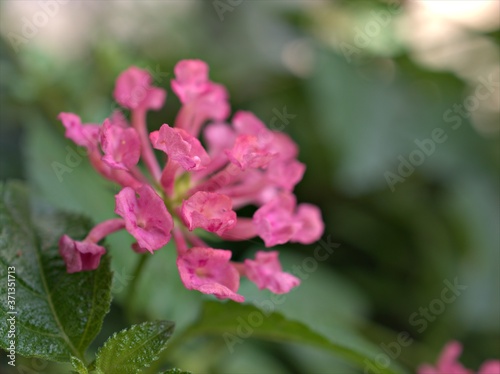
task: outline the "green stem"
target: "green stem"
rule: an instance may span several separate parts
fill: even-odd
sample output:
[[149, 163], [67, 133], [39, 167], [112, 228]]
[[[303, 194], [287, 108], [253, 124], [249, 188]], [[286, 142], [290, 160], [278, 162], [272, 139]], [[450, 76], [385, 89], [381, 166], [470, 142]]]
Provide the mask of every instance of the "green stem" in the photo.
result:
[[147, 254], [139, 255], [139, 260], [138, 260], [133, 273], [133, 277], [129, 286], [127, 290], [127, 294], [125, 298], [125, 302], [126, 312], [129, 322], [133, 323], [133, 302], [135, 294], [135, 291], [137, 287], [139, 277], [141, 272], [144, 267], [147, 260], [150, 256]]

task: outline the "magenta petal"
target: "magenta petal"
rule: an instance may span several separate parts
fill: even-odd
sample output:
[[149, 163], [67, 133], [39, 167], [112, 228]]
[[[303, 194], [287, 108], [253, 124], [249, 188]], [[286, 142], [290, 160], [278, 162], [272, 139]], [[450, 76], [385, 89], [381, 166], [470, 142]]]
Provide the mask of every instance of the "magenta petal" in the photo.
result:
[[124, 128], [117, 125], [112, 125], [110, 121], [106, 119], [101, 129], [101, 135], [100, 140], [102, 149], [104, 153], [102, 160], [110, 167], [116, 169], [127, 170], [138, 163], [140, 156], [140, 140], [137, 131], [133, 128]]
[[299, 242], [303, 244], [310, 244], [320, 239], [324, 231], [324, 225], [320, 209], [313, 205], [304, 203], [299, 205], [295, 216], [294, 217], [295, 231], [291, 239], [294, 242]]
[[189, 230], [197, 228], [202, 228], [208, 231], [222, 235], [225, 231], [234, 227], [237, 221], [236, 213], [232, 209], [232, 200], [227, 196], [223, 194], [199, 191], [183, 202], [181, 210], [181, 216]]
[[134, 110], [137, 109], [160, 109], [165, 101], [166, 93], [163, 89], [151, 86], [152, 79], [148, 71], [133, 66], [121, 73], [117, 79], [114, 91], [114, 98], [123, 107]]
[[149, 135], [154, 148], [161, 150], [167, 154], [171, 160], [178, 162], [185, 170], [199, 170], [205, 167], [210, 162], [210, 158], [201, 144], [198, 139], [197, 139], [182, 129], [173, 128], [165, 124], [161, 126], [159, 131], [153, 132]]
[[255, 260], [246, 259], [244, 263], [246, 276], [257, 285], [259, 289], [268, 289], [272, 292], [278, 294], [288, 293], [293, 288], [300, 284], [300, 280], [296, 277], [288, 273], [282, 271], [282, 267], [278, 259], [278, 252], [275, 251], [269, 252], [258, 251]]
[[208, 78], [208, 73], [209, 69], [207, 64], [200, 60], [183, 60], [175, 65], [174, 71], [176, 79], [172, 81], [172, 89], [179, 98], [182, 103], [185, 104], [191, 101], [199, 96], [207, 90]]
[[221, 299], [231, 299], [237, 302], [244, 302], [244, 297], [236, 293], [239, 287], [239, 274], [235, 267], [230, 263], [231, 251], [217, 249], [198, 247], [194, 247], [178, 256], [177, 263], [180, 276], [183, 283], [187, 289], [194, 289], [206, 294], [212, 294]]
[[230, 115], [230, 106], [228, 102], [228, 93], [224, 86], [209, 82], [207, 90], [196, 102], [196, 109], [198, 113], [197, 116], [204, 118], [206, 120], [211, 119], [217, 121], [223, 121]]
[[297, 157], [299, 152], [298, 151], [298, 147], [296, 143], [286, 134], [281, 132], [273, 131], [272, 150], [277, 154], [277, 158], [281, 160], [289, 160]]
[[265, 168], [275, 155], [276, 154], [270, 152], [266, 144], [262, 144], [256, 136], [250, 135], [239, 135], [236, 139], [233, 149], [225, 151], [230, 161], [242, 170], [246, 170], [248, 168]]
[[236, 136], [234, 131], [228, 124], [224, 123], [211, 123], [206, 126], [204, 130], [204, 138], [211, 156], [221, 154], [225, 149], [229, 149], [233, 147]]
[[99, 266], [100, 259], [106, 252], [105, 248], [94, 243], [85, 241], [76, 241], [72, 239], [67, 235], [63, 235], [59, 241], [59, 252], [63, 258], [67, 268], [67, 272], [71, 273], [94, 270]]
[[122, 128], [126, 128], [130, 126], [129, 122], [128, 121], [121, 110], [114, 110], [112, 114], [109, 119], [112, 125], [122, 127]]
[[455, 374], [472, 374], [472, 371], [467, 369], [459, 362], [459, 358], [462, 351], [462, 345], [457, 341], [452, 341], [447, 343], [443, 349], [436, 365], [436, 368], [426, 364], [419, 367], [417, 372], [420, 374], [442, 374], [446, 373]]
[[125, 220], [125, 226], [128, 232], [137, 240], [138, 246], [151, 252], [155, 250], [159, 249], [169, 242], [173, 225], [173, 220], [162, 199], [149, 185], [143, 185], [137, 189], [138, 198], [133, 188], [125, 187], [115, 196], [116, 202], [115, 212]]
[[98, 141], [98, 136], [100, 127], [98, 125], [90, 124], [82, 125], [80, 117], [72, 113], [63, 113], [65, 112], [59, 114], [58, 118], [63, 124], [66, 129], [65, 136], [73, 141], [77, 145], [85, 147], [89, 149], [93, 149], [97, 147]]
[[306, 168], [304, 164], [294, 159], [284, 160], [278, 159], [274, 159], [269, 163], [269, 167], [266, 171], [266, 175], [269, 181], [272, 185], [280, 187], [288, 191], [293, 191], [294, 187], [302, 180]]
[[478, 372], [478, 374], [500, 374], [500, 361], [498, 360], [488, 360], [483, 363], [480, 368]]
[[288, 242], [292, 237], [294, 235], [295, 229], [293, 217], [293, 213], [295, 206], [295, 197], [291, 194], [282, 193], [258, 209], [253, 216], [253, 222], [259, 236], [264, 240], [266, 247], [271, 247], [278, 244], [282, 244]]
[[[259, 118], [252, 113], [247, 111], [239, 111], [235, 113], [232, 121], [233, 125], [239, 135], [252, 135], [258, 137], [263, 137], [272, 136], [271, 132]], [[266, 140], [271, 140], [270, 138]]]

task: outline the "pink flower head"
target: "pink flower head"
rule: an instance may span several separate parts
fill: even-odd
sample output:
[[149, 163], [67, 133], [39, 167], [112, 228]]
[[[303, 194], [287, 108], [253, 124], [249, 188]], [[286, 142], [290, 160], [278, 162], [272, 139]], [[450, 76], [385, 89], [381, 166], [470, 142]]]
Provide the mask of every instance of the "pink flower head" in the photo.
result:
[[[282, 271], [276, 252], [258, 252], [255, 258], [239, 263], [230, 262], [232, 251], [210, 248], [198, 235], [199, 230], [210, 232], [225, 240], [240, 241], [260, 236], [268, 247], [290, 241], [308, 244], [320, 238], [324, 228], [319, 208], [309, 204], [297, 205], [293, 190], [305, 173], [305, 165], [298, 161], [298, 146], [288, 135], [270, 129], [251, 112], [238, 111], [228, 124], [230, 109], [227, 90], [221, 85], [210, 81], [207, 63], [199, 60], [183, 60], [176, 65], [172, 88], [182, 104], [172, 127], [164, 123], [158, 131], [148, 132], [147, 110], [161, 108], [167, 95], [163, 89], [152, 86], [152, 76], [145, 70], [133, 67], [119, 74], [113, 94], [117, 102], [131, 111], [129, 121], [117, 110], [102, 125], [82, 125], [79, 117], [70, 113], [61, 113], [59, 117], [66, 128], [66, 136], [89, 150], [88, 155], [91, 164], [102, 176], [120, 185], [122, 189], [115, 197], [115, 211], [120, 217], [97, 224], [83, 241], [77, 243], [65, 236], [60, 240], [60, 251], [70, 272], [96, 268], [104, 249], [96, 244], [112, 232], [125, 229], [136, 239], [131, 249], [139, 255], [161, 249], [173, 236], [177, 252], [177, 265], [182, 281], [187, 288], [240, 302], [245, 299], [237, 294], [240, 275], [246, 275], [261, 288], [266, 288], [276, 293], [288, 292], [300, 283], [297, 278]], [[237, 210], [251, 205], [257, 209], [253, 217], [237, 216]], [[158, 159], [155, 149], [167, 155]], [[198, 137], [204, 135], [203, 145]]]
[[102, 159], [106, 164], [112, 168], [117, 169], [127, 170], [138, 163], [140, 156], [140, 140], [136, 130], [133, 128], [124, 128], [117, 125], [112, 125], [110, 120], [106, 119], [103, 124], [101, 131], [100, 141], [104, 154]]
[[90, 124], [82, 125], [80, 117], [72, 113], [63, 113], [65, 112], [59, 114], [58, 118], [63, 124], [66, 129], [65, 136], [73, 141], [77, 145], [85, 147], [90, 150], [96, 148], [98, 143], [99, 126], [94, 124]]
[[[169, 242], [173, 225], [173, 220], [164, 203], [160, 196], [149, 185], [145, 184], [135, 191], [129, 187], [123, 188], [116, 196], [116, 207], [115, 212], [124, 219], [127, 231], [132, 234], [137, 241], [140, 248], [146, 249], [152, 253], [155, 250], [159, 249]], [[139, 196], [137, 198], [136, 191]]]
[[296, 201], [294, 195], [287, 193], [282, 193], [264, 205], [255, 212], [253, 219], [257, 232], [264, 241], [267, 247], [285, 243], [289, 241], [298, 242], [305, 244], [309, 244], [319, 239], [324, 231], [324, 225], [321, 218], [320, 210], [315, 206], [308, 204], [300, 204], [295, 214]]
[[76, 241], [72, 239], [67, 235], [63, 235], [59, 241], [59, 251], [66, 264], [68, 273], [73, 273], [77, 272], [95, 270], [99, 265], [101, 257], [106, 253], [105, 248], [89, 241]]
[[183, 202], [181, 210], [181, 215], [187, 227], [191, 230], [198, 228], [202, 228], [210, 232], [216, 233], [220, 235], [225, 231], [234, 227], [236, 223], [236, 214], [232, 209], [232, 201], [228, 196], [216, 193], [207, 192], [203, 191], [199, 191]]
[[300, 284], [300, 280], [296, 277], [288, 273], [282, 271], [282, 267], [278, 259], [278, 252], [274, 251], [268, 252], [258, 251], [255, 260], [246, 259], [244, 262], [245, 273], [248, 278], [257, 285], [259, 289], [268, 289], [272, 292], [278, 294], [288, 293], [293, 288]]
[[161, 126], [160, 130], [151, 133], [150, 138], [154, 148], [164, 151], [168, 155], [170, 159], [177, 162], [186, 170], [199, 170], [205, 167], [210, 162], [210, 158], [199, 141], [199, 140], [192, 136], [182, 129], [173, 128], [165, 124]]
[[149, 109], [158, 110], [163, 106], [166, 96], [165, 90], [152, 86], [152, 78], [148, 71], [132, 66], [117, 77], [114, 95], [115, 100], [122, 106], [128, 109], [134, 110], [138, 109], [145, 110]]
[[[418, 374], [473, 374], [473, 371], [466, 368], [458, 361], [462, 351], [462, 345], [457, 341], [448, 342], [443, 349], [435, 367], [425, 364], [420, 366], [417, 371]], [[477, 374], [496, 374], [500, 373], [500, 361], [496, 360], [489, 360], [483, 364]]]
[[177, 264], [182, 282], [187, 289], [195, 289], [206, 294], [212, 294], [221, 299], [228, 298], [238, 302], [244, 301], [244, 297], [236, 293], [239, 287], [239, 274], [235, 267], [230, 263], [231, 251], [217, 249], [198, 247], [193, 247], [186, 252], [180, 254], [177, 260]]

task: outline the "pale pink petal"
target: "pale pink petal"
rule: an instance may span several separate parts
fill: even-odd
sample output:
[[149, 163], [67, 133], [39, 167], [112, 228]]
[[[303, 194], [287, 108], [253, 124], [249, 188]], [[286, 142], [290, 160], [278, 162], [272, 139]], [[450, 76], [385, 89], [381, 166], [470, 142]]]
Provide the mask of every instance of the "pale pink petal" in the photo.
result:
[[121, 110], [114, 110], [110, 118], [109, 119], [112, 125], [119, 126], [123, 128], [126, 128], [130, 126], [130, 124]]
[[77, 272], [95, 270], [99, 265], [100, 259], [106, 252], [105, 248], [89, 241], [76, 241], [64, 234], [59, 241], [59, 252], [64, 260], [68, 273], [73, 273]]
[[114, 98], [123, 107], [134, 110], [137, 109], [152, 109], [157, 110], [162, 107], [166, 97], [166, 92], [162, 89], [151, 86], [152, 82], [151, 76], [148, 71], [134, 66], [121, 73], [117, 79], [114, 92]]
[[125, 220], [126, 229], [137, 241], [140, 248], [146, 249], [152, 253], [155, 250], [159, 249], [169, 242], [173, 225], [173, 220], [162, 199], [149, 185], [143, 185], [135, 191], [129, 187], [124, 188], [115, 196], [116, 200], [116, 205], [115, 212]]
[[221, 299], [229, 298], [237, 302], [244, 302], [244, 297], [236, 293], [239, 287], [239, 274], [235, 267], [230, 263], [231, 251], [217, 249], [198, 247], [194, 247], [179, 255], [177, 260], [177, 264], [181, 279], [184, 285], [188, 289], [194, 289], [206, 294], [212, 294]]
[[134, 128], [124, 128], [116, 125], [112, 125], [109, 120], [105, 120], [101, 129], [100, 136], [100, 142], [104, 155], [102, 159], [109, 167], [116, 169], [127, 170], [138, 163], [140, 156], [141, 148], [139, 136], [137, 132]]
[[233, 117], [232, 122], [235, 129], [239, 135], [252, 135], [257, 137], [262, 136], [266, 137], [271, 132], [265, 125], [261, 120], [252, 113], [247, 111], [237, 111]]
[[418, 368], [418, 374], [473, 374], [473, 372], [464, 367], [459, 361], [459, 358], [462, 351], [462, 345], [457, 341], [452, 341], [445, 345], [437, 362], [436, 367], [433, 367], [427, 364], [423, 365]]
[[293, 191], [294, 187], [302, 180], [306, 168], [304, 164], [294, 159], [285, 160], [279, 159], [275, 159], [270, 162], [267, 170], [266, 171], [266, 175], [270, 183], [275, 186], [280, 187], [288, 191]]
[[222, 85], [216, 84], [208, 80], [208, 67], [204, 62], [197, 60], [186, 60], [178, 63], [175, 69], [176, 79], [172, 81], [172, 87], [174, 91], [180, 99], [183, 105], [175, 121], [175, 127], [183, 129], [194, 136], [198, 135], [204, 123], [208, 120], [223, 121], [230, 115], [230, 109], [227, 90]]
[[207, 64], [200, 60], [182, 60], [176, 64], [174, 70], [175, 76], [175, 80], [172, 80], [172, 89], [179, 98], [182, 103], [185, 104], [191, 101], [201, 95], [207, 90], [208, 78], [208, 73], [209, 69]]
[[288, 273], [282, 271], [282, 267], [278, 259], [278, 252], [275, 251], [269, 252], [258, 251], [255, 260], [246, 259], [244, 263], [245, 273], [248, 278], [257, 285], [259, 289], [268, 289], [272, 292], [278, 294], [288, 293], [293, 288], [300, 284], [300, 280], [296, 277]]
[[161, 150], [167, 154], [171, 160], [178, 162], [185, 170], [199, 170], [205, 167], [210, 162], [210, 158], [199, 141], [183, 129], [173, 128], [165, 124], [161, 126], [159, 131], [152, 132], [149, 136], [154, 148]]
[[88, 124], [82, 125], [80, 117], [72, 113], [63, 113], [65, 112], [59, 114], [58, 118], [62, 123], [66, 129], [65, 136], [70, 139], [76, 144], [87, 148], [91, 150], [96, 148], [98, 143], [100, 126], [93, 124]]
[[273, 138], [271, 147], [273, 152], [277, 153], [277, 158], [281, 160], [288, 160], [296, 158], [298, 154], [298, 147], [296, 143], [286, 134], [281, 132], [273, 131]]
[[197, 101], [197, 116], [203, 118], [203, 121], [207, 120], [222, 121], [228, 117], [230, 113], [230, 106], [228, 102], [228, 94], [226, 88], [221, 85], [213, 83], [209, 83], [207, 90]]
[[315, 242], [320, 239], [324, 231], [324, 225], [320, 209], [316, 206], [304, 203], [298, 206], [297, 211], [293, 219], [294, 219], [295, 231], [291, 239], [292, 242], [299, 242], [303, 244], [310, 244]]
[[225, 240], [238, 241], [247, 240], [258, 235], [256, 231], [255, 226], [251, 218], [237, 217], [236, 225], [232, 228], [227, 230], [219, 236]]
[[189, 230], [197, 228], [202, 228], [210, 232], [216, 233], [220, 235], [225, 231], [235, 226], [236, 222], [236, 214], [232, 209], [232, 201], [228, 196], [217, 193], [199, 191], [183, 202], [181, 210], [181, 216]]
[[293, 194], [283, 193], [261, 207], [254, 213], [253, 220], [258, 235], [264, 240], [266, 247], [270, 247], [278, 244], [282, 244], [288, 242], [294, 234], [295, 228], [293, 217], [293, 213], [296, 203]]
[[230, 161], [242, 170], [246, 170], [248, 168], [265, 168], [273, 158], [275, 154], [269, 151], [268, 147], [259, 142], [259, 140], [256, 136], [250, 135], [239, 135], [236, 139], [233, 149], [225, 151]]
[[480, 368], [478, 372], [478, 374], [500, 374], [500, 361], [498, 360], [488, 360], [483, 363]]
[[229, 149], [233, 147], [236, 137], [234, 130], [226, 123], [211, 123], [205, 127], [204, 132], [204, 138], [206, 142], [209, 153], [212, 156], [222, 154], [225, 149]]
[[437, 363], [437, 368], [442, 371], [445, 370], [451, 373], [455, 374], [465, 374], [470, 373], [458, 361], [460, 356], [462, 352], [462, 345], [457, 341], [452, 341], [446, 344]]

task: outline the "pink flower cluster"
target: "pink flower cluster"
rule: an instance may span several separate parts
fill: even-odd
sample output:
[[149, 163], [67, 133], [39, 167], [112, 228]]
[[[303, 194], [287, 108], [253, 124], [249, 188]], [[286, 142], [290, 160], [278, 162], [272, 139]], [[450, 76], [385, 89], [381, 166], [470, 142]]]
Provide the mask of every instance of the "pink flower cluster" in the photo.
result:
[[[458, 360], [462, 350], [462, 345], [456, 341], [451, 341], [444, 347], [440, 357], [435, 367], [425, 364], [418, 368], [418, 374], [474, 374], [474, 372], [464, 367]], [[500, 374], [500, 361], [496, 360], [488, 360], [482, 364], [477, 374]]]
[[[319, 239], [325, 229], [318, 207], [308, 204], [297, 204], [293, 190], [304, 174], [305, 166], [297, 160], [298, 147], [286, 134], [269, 130], [252, 112], [238, 111], [229, 123], [230, 108], [226, 89], [208, 79], [208, 66], [200, 60], [183, 60], [176, 65], [172, 89], [183, 104], [172, 127], [164, 123], [158, 131], [148, 133], [146, 121], [147, 110], [159, 110], [165, 102], [166, 90], [152, 86], [152, 78], [147, 71], [132, 66], [118, 77], [113, 96], [122, 107], [130, 110], [130, 121], [120, 112], [115, 112], [100, 125], [82, 123], [77, 115], [63, 112], [58, 116], [66, 129], [66, 136], [78, 145], [86, 148], [92, 165], [104, 177], [119, 184], [122, 188], [115, 198], [115, 213], [120, 217], [98, 224], [82, 242], [63, 236], [59, 242], [60, 252], [70, 273], [95, 269], [106, 249], [98, 244], [106, 235], [125, 228], [135, 239], [132, 249], [138, 253], [153, 252], [163, 247], [173, 238], [178, 252], [177, 265], [182, 281], [187, 288], [240, 302], [245, 299], [237, 293], [241, 276], [246, 276], [261, 289], [266, 288], [276, 293], [286, 293], [299, 284], [299, 279], [283, 271], [276, 252], [258, 251], [255, 258], [236, 263], [231, 261], [232, 251], [210, 248], [192, 230], [205, 230], [226, 240], [246, 240], [259, 235], [267, 247], [290, 242], [309, 244]], [[258, 208], [252, 217], [238, 217], [235, 210], [247, 205], [254, 205]], [[164, 153], [164, 167], [160, 166], [153, 149]]]

